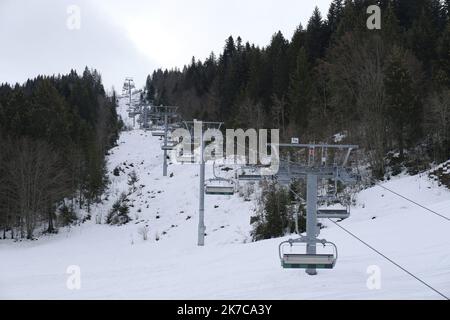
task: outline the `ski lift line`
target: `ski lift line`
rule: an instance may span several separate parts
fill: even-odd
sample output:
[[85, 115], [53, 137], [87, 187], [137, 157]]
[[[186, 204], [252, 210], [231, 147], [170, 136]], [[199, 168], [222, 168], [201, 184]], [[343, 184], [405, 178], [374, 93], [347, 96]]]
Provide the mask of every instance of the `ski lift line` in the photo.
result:
[[393, 264], [406, 273], [417, 280], [442, 297], [447, 300], [450, 300], [450, 298], [445, 295], [418, 277], [385, 255], [354, 234], [336, 222], [330, 219], [328, 220], [330, 221], [351, 236], [356, 239], [363, 244], [379, 255], [386, 259], [388, 261]]
[[[412, 203], [420, 207], [425, 210], [430, 212], [448, 221], [450, 221], [450, 218], [447, 217], [443, 215], [416, 202], [384, 186], [380, 184], [375, 182], [376, 186], [377, 186], [402, 198], [407, 201]], [[375, 181], [374, 179], [371, 180]]]

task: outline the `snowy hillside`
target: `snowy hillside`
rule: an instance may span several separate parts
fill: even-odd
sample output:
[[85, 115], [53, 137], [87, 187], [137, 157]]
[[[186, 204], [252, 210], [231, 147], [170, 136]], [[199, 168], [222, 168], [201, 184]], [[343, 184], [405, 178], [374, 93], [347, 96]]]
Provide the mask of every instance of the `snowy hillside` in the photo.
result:
[[[339, 249], [339, 258], [335, 270], [320, 270], [316, 277], [307, 276], [303, 270], [283, 270], [278, 259], [278, 244], [284, 239], [276, 239], [254, 243], [250, 242], [250, 218], [256, 205], [238, 196], [206, 196], [205, 219], [207, 228], [206, 247], [197, 247], [198, 195], [199, 182], [197, 165], [169, 165], [169, 177], [162, 177], [162, 162], [161, 141], [148, 132], [134, 130], [122, 133], [117, 147], [111, 150], [108, 165], [111, 185], [104, 202], [93, 209], [92, 219], [81, 226], [63, 229], [56, 236], [42, 237], [37, 241], [16, 243], [0, 241], [0, 298], [69, 299], [279, 299], [440, 299], [440, 296], [329, 222], [319, 237], [335, 242]], [[379, 187], [373, 187], [360, 193], [351, 217], [340, 224], [444, 294], [450, 297], [450, 222], [435, 215]], [[388, 188], [450, 218], [450, 191], [438, 186], [425, 174], [397, 178], [385, 184]], [[138, 177], [137, 190], [129, 196], [132, 222], [124, 226], [116, 227], [95, 223], [104, 220], [109, 209], [122, 192], [129, 192], [128, 176], [134, 170]], [[81, 290], [67, 290], [67, 267], [75, 264], [81, 268]], [[369, 290], [366, 284], [368, 278], [367, 269], [374, 264], [381, 269], [381, 289]], [[128, 125], [126, 99], [120, 99], [119, 112]], [[148, 240], [144, 241], [140, 231], [144, 225], [150, 229]], [[212, 169], [210, 165], [207, 169], [207, 177], [212, 177]], [[113, 175], [113, 170], [119, 166], [120, 176]]]

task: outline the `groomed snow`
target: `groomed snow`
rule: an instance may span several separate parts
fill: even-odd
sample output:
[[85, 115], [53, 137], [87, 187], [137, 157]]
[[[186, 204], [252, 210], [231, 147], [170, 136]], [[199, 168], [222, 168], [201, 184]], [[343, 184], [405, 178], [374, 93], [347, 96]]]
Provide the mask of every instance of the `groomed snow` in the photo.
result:
[[[162, 153], [159, 139], [140, 129], [122, 133], [117, 147], [111, 151], [108, 166], [112, 183], [105, 202], [93, 209], [92, 219], [81, 226], [63, 229], [56, 236], [40, 237], [38, 241], [13, 243], [9, 240], [0, 241], [0, 299], [441, 299], [437, 294], [393, 265], [329, 222], [325, 222], [327, 228], [322, 230], [320, 237], [335, 242], [339, 249], [339, 259], [334, 270], [321, 270], [316, 277], [307, 276], [303, 270], [283, 270], [278, 259], [278, 245], [283, 238], [251, 243], [249, 233], [251, 229], [249, 222], [255, 206], [255, 202], [246, 202], [239, 196], [207, 196], [205, 217], [207, 229], [206, 247], [197, 247], [198, 186], [198, 165], [169, 165], [169, 174], [173, 172], [173, 177], [162, 177]], [[340, 224], [446, 295], [450, 297], [450, 223], [378, 187], [373, 187], [360, 193], [350, 218]], [[450, 192], [424, 176], [404, 176], [388, 182], [385, 186], [450, 218]], [[125, 226], [115, 227], [96, 223], [96, 216], [104, 217], [122, 191], [128, 192], [127, 174], [134, 170], [140, 179], [137, 184], [144, 186], [128, 197], [134, 202], [130, 215], [134, 220]], [[78, 265], [81, 269], [81, 290], [67, 290], [67, 266]], [[367, 268], [372, 265], [379, 266], [381, 271], [381, 290], [369, 290], [366, 284], [368, 277]], [[150, 226], [149, 239], [145, 242], [137, 231], [144, 225]], [[112, 170], [119, 165], [126, 171], [118, 177], [112, 176]], [[125, 99], [120, 99], [119, 113], [126, 118]], [[207, 169], [207, 177], [213, 177], [210, 165]]]

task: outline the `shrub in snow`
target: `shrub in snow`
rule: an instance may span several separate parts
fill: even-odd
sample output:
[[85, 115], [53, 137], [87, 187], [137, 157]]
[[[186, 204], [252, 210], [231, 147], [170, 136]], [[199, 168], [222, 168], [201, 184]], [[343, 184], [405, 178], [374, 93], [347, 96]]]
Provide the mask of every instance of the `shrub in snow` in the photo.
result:
[[119, 198], [113, 205], [106, 218], [106, 223], [112, 225], [122, 225], [128, 223], [131, 219], [129, 216], [129, 207], [127, 203], [126, 202], [126, 196], [123, 192], [122, 194]]
[[[284, 188], [272, 183], [270, 184], [263, 185], [261, 195], [258, 201], [258, 208], [255, 216], [251, 217], [250, 223], [253, 225], [253, 229], [251, 233], [253, 240], [256, 241], [278, 237], [280, 237], [295, 231], [295, 212], [290, 205], [293, 199], [288, 191]], [[302, 214], [298, 214], [298, 224], [300, 233], [305, 231], [306, 225], [305, 220]], [[302, 213], [304, 209], [301, 205], [299, 209]]]
[[148, 239], [148, 235], [150, 230], [148, 226], [143, 226], [138, 229], [138, 233], [142, 238], [145, 241], [149, 240]]
[[251, 197], [255, 192], [255, 187], [254, 183], [245, 183], [240, 191], [240, 196], [244, 198], [245, 201], [251, 201]]
[[139, 180], [139, 179], [135, 171], [134, 170], [129, 174], [128, 175], [128, 184], [132, 189], [134, 192], [136, 189], [136, 184]]
[[58, 217], [58, 221], [61, 226], [66, 226], [74, 224], [77, 220], [78, 219], [76, 213], [68, 206], [64, 204], [60, 209], [59, 211], [60, 213]]
[[113, 171], [113, 175], [118, 177], [119, 175], [120, 177], [120, 171], [119, 167], [116, 167]]
[[96, 224], [102, 224], [102, 219], [103, 215], [101, 212], [99, 213], [95, 216], [95, 220]]

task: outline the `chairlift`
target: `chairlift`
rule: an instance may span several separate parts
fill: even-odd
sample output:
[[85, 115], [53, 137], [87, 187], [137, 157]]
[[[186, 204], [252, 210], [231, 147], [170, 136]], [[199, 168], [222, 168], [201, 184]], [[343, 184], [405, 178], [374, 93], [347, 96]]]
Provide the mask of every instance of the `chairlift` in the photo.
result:
[[[350, 217], [350, 209], [347, 205], [346, 208], [319, 208], [317, 211], [317, 218], [322, 219], [346, 219]], [[319, 197], [319, 200], [324, 200], [327, 202], [342, 203], [342, 199], [338, 196], [337, 191], [337, 179], [333, 185], [328, 185], [327, 195]]]
[[209, 180], [208, 179], [209, 183], [205, 186], [205, 194], [210, 195], [233, 195], [235, 190], [232, 180], [217, 176], [215, 172], [215, 163], [214, 161], [213, 168], [213, 172], [214, 178]]
[[187, 154], [182, 153], [184, 154], [178, 156], [177, 159], [178, 162], [183, 163], [193, 163], [194, 161], [194, 155], [190, 153], [185, 153]]
[[161, 146], [161, 149], [164, 151], [170, 151], [174, 149], [178, 143], [177, 141], [172, 140], [168, 140], [166, 144]]
[[[238, 174], [238, 180], [241, 181], [259, 181], [263, 179], [263, 177], [261, 174], [255, 173], [256, 171], [256, 167], [246, 167], [244, 168], [240, 168], [242, 169], [242, 173], [240, 174]], [[248, 173], [245, 169], [250, 169], [252, 173]]]
[[[286, 269], [332, 269], [334, 268], [338, 258], [338, 252], [337, 247], [334, 243], [324, 240], [314, 239], [316, 240], [308, 240], [305, 236], [298, 239], [290, 239], [279, 244], [279, 255], [282, 267]], [[322, 244], [324, 248], [330, 247], [334, 250], [330, 253], [325, 254], [319, 253], [314, 254], [300, 253], [298, 248], [305, 248], [301, 251], [306, 253], [306, 247], [310, 242]]]
[[322, 219], [329, 219], [333, 218], [342, 219], [346, 219], [350, 217], [350, 210], [344, 209], [320, 209], [318, 210], [317, 211], [317, 218]]
[[168, 128], [172, 131], [176, 130], [177, 129], [181, 128], [181, 125], [178, 123], [173, 123], [169, 125]]
[[159, 130], [154, 130], [150, 133], [152, 133], [152, 136], [159, 137], [161, 137], [165, 136], [165, 131]]
[[234, 195], [235, 188], [234, 187], [230, 181], [226, 179], [219, 179], [216, 178], [208, 180], [209, 181], [205, 187], [205, 194], [210, 195]]
[[263, 179], [264, 178], [260, 175], [254, 174], [249, 174], [243, 173], [245, 174], [238, 175], [238, 179], [241, 181], [259, 181]]

